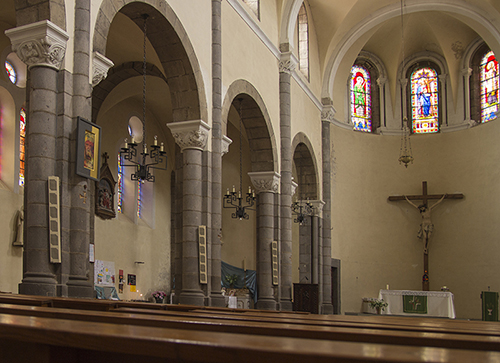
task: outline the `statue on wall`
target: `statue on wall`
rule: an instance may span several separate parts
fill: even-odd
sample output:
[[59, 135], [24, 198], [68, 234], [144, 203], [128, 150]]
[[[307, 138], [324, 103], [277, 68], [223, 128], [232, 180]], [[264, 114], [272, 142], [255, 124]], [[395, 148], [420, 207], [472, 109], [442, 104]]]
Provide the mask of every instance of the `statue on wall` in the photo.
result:
[[96, 183], [95, 214], [103, 219], [111, 219], [116, 217], [116, 214], [114, 204], [114, 191], [116, 183], [109, 168], [108, 161], [109, 157], [107, 153], [103, 153], [102, 157], [104, 161], [100, 171], [100, 179], [98, 183]]
[[24, 218], [24, 214], [23, 209], [21, 209], [17, 212], [16, 219], [16, 237], [13, 243], [14, 246], [23, 246], [23, 236]]

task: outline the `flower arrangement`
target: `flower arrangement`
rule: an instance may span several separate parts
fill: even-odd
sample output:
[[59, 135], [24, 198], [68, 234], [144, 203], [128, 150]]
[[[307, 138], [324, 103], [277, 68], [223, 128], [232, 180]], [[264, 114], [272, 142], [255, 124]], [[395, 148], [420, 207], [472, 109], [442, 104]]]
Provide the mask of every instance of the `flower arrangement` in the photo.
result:
[[157, 300], [162, 300], [166, 297], [166, 293], [162, 291], [156, 291], [152, 293], [152, 297], [153, 297]]
[[230, 285], [230, 288], [233, 288], [235, 284], [236, 284], [238, 280], [238, 276], [235, 274], [231, 275], [226, 275], [225, 278], [226, 282]]
[[389, 306], [387, 305], [389, 304], [382, 299], [374, 299], [369, 302], [371, 308], [379, 309], [383, 311], [385, 310], [385, 307]]

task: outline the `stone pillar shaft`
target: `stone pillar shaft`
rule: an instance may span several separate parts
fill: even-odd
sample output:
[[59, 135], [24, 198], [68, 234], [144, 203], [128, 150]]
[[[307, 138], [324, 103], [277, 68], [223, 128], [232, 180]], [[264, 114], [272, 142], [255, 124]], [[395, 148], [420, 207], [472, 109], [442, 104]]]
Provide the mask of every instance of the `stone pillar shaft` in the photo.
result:
[[221, 307], [225, 306], [225, 301], [221, 293], [221, 248], [220, 233], [222, 226], [222, 202], [221, 198], [222, 192], [222, 69], [221, 6], [221, 0], [212, 0], [212, 207], [211, 246], [211, 286], [210, 297], [211, 305]]

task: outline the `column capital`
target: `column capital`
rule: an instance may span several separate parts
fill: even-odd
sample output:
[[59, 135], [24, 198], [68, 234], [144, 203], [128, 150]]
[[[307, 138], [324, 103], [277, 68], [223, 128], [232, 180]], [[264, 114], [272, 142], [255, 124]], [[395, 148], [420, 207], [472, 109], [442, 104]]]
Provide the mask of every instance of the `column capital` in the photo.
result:
[[92, 86], [94, 87], [98, 85], [101, 81], [107, 77], [107, 74], [110, 68], [114, 66], [114, 63], [109, 59], [104, 56], [100, 53], [94, 50], [92, 61], [93, 74], [92, 75]]
[[35, 66], [44, 66], [59, 70], [63, 59], [65, 55], [67, 41], [69, 38], [68, 34], [62, 29], [48, 20], [45, 20], [10, 29], [4, 32], [10, 39], [12, 45], [12, 49], [25, 64], [27, 64], [29, 69]]
[[334, 105], [324, 105], [322, 109], [321, 116], [321, 120], [324, 121], [333, 122], [335, 118], [334, 116], [335, 116], [336, 111], [333, 106]]
[[221, 152], [222, 156], [229, 152], [229, 147], [232, 142], [233, 142], [230, 138], [225, 135], [223, 135], [221, 141]]
[[248, 174], [255, 189], [257, 194], [264, 192], [277, 193], [279, 186], [280, 176], [277, 172], [271, 171], [267, 171], [265, 172], [249, 172]]
[[280, 57], [278, 67], [279, 65], [279, 72], [281, 73], [285, 73], [292, 74], [295, 69], [298, 63], [298, 62], [296, 58], [293, 54], [294, 53], [287, 51], [289, 52], [283, 52]]
[[298, 185], [297, 183], [292, 180], [291, 185], [291, 195], [292, 197], [295, 193], [297, 189]]
[[465, 77], [470, 77], [472, 75], [473, 71], [473, 69], [469, 67], [465, 68], [461, 70], [461, 74]]
[[181, 149], [181, 151], [188, 149], [204, 150], [206, 146], [210, 129], [210, 126], [202, 120], [191, 120], [189, 121], [176, 122], [167, 124], [172, 133], [174, 139]]
[[320, 217], [322, 216], [323, 208], [325, 204], [325, 202], [321, 200], [309, 200], [309, 203], [311, 203], [313, 207], [314, 215], [314, 216], [318, 216]]

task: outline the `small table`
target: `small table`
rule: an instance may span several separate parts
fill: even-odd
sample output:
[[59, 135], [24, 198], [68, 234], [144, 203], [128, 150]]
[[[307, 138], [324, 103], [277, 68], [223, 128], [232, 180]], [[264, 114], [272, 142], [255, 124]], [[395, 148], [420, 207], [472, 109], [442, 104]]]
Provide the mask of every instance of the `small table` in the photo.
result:
[[[437, 317], [446, 317], [452, 319], [456, 318], [453, 300], [453, 295], [451, 292], [429, 291], [396, 290], [395, 290], [379, 290], [379, 299], [382, 299], [389, 304], [381, 314], [394, 315], [414, 316]], [[423, 296], [427, 296], [427, 314], [404, 313], [403, 309], [403, 295]]]

